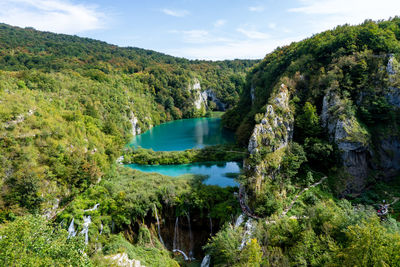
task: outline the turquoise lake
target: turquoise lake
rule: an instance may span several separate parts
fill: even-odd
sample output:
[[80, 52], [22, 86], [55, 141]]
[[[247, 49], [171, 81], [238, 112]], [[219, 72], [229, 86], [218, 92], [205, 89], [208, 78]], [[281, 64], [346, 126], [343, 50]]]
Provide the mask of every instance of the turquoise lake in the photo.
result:
[[212, 185], [216, 185], [224, 187], [229, 186], [238, 186], [238, 183], [234, 180], [232, 176], [236, 176], [240, 171], [240, 164], [236, 162], [210, 162], [206, 163], [196, 163], [180, 165], [146, 165], [132, 164], [126, 165], [132, 168], [144, 172], [156, 172], [164, 175], [173, 176], [178, 176], [190, 173], [191, 174], [207, 175], [208, 177], [204, 182], [204, 184]]
[[157, 151], [178, 151], [195, 148], [202, 148], [205, 146], [230, 143], [234, 142], [234, 137], [233, 133], [225, 129], [221, 125], [221, 118], [198, 118], [194, 119], [188, 119], [173, 121], [156, 126], [142, 134], [135, 136], [128, 146], [140, 147]]
[[[209, 145], [225, 144], [234, 142], [234, 137], [233, 133], [222, 128], [220, 118], [199, 118], [195, 119], [189, 119], [179, 120], [162, 124], [154, 127], [141, 135], [135, 136], [132, 141], [127, 145], [131, 146], [140, 147], [157, 151], [178, 151], [195, 148], [202, 148]], [[144, 172], [156, 172], [161, 174], [175, 177], [186, 174], [196, 174], [209, 176], [204, 182], [205, 184], [223, 186], [239, 186], [232, 177], [237, 176], [240, 172], [241, 167], [239, 163], [235, 162], [207, 162], [205, 163], [197, 163], [178, 165], [146, 165], [132, 164], [126, 165], [130, 168]]]

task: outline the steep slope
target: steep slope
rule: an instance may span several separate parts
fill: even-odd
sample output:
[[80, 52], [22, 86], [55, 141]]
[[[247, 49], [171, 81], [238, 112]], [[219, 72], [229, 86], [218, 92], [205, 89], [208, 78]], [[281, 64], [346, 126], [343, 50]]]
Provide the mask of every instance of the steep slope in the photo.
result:
[[247, 147], [250, 155], [245, 161], [245, 173], [240, 179], [242, 187], [239, 194], [243, 212], [234, 225], [226, 226], [212, 238], [205, 248], [214, 266], [376, 266], [380, 265], [400, 266], [400, 259], [396, 252], [399, 248], [400, 233], [398, 220], [400, 211], [398, 203], [400, 175], [400, 111], [399, 100], [400, 18], [394, 18], [388, 21], [367, 21], [357, 26], [346, 25], [313, 36], [303, 41], [279, 48], [269, 54], [250, 73], [238, 106], [226, 113], [223, 119], [226, 126], [235, 130], [240, 143]]
[[[299, 182], [307, 177], [307, 171], [318, 171], [331, 176], [330, 181], [335, 191], [343, 195], [359, 192], [376, 180], [393, 178], [400, 174], [399, 160], [400, 122], [398, 57], [400, 50], [400, 19], [396, 18], [389, 21], [376, 22], [368, 21], [359, 26], [341, 26], [289, 46], [280, 48], [265, 57], [263, 61], [255, 67], [247, 79], [247, 84], [239, 105], [225, 116], [226, 125], [237, 130], [238, 139], [244, 144], [248, 143], [251, 156], [248, 160], [249, 179], [255, 182], [248, 182], [255, 192], [260, 192], [261, 185], [276, 181], [278, 176], [288, 178], [293, 177], [292, 182]], [[300, 156], [307, 156], [308, 162], [299, 161], [296, 170], [289, 170], [285, 160]], [[297, 148], [294, 156], [290, 156], [294, 144]], [[294, 176], [303, 177], [298, 181], [294, 181]]]

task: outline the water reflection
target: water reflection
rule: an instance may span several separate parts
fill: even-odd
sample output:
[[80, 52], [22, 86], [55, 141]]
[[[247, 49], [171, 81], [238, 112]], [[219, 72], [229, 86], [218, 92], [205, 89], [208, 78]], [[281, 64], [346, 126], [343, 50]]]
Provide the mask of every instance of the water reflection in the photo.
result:
[[197, 163], [178, 165], [146, 165], [130, 164], [128, 165], [130, 168], [145, 172], [156, 172], [164, 175], [173, 176], [178, 176], [190, 173], [193, 174], [207, 175], [208, 179], [204, 181], [205, 184], [223, 186], [221, 187], [230, 186], [238, 186], [237, 182], [233, 178], [237, 176], [241, 169], [240, 163], [236, 162], [208, 162], [204, 163]]
[[176, 151], [194, 148], [201, 148], [205, 146], [234, 142], [233, 133], [222, 128], [220, 118], [199, 118], [197, 119], [188, 119], [175, 121], [159, 125], [142, 134], [135, 137], [129, 145], [132, 146], [140, 146], [143, 148], [152, 149], [155, 151]]

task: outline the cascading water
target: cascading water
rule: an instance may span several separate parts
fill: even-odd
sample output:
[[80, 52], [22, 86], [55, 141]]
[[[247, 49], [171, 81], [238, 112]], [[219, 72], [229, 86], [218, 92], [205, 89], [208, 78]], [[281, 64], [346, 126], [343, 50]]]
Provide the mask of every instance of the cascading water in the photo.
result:
[[69, 226], [68, 231], [68, 238], [75, 237], [76, 235], [76, 233], [74, 223], [74, 218], [73, 218]]
[[253, 219], [249, 218], [245, 224], [245, 233], [244, 231], [242, 242], [240, 246], [240, 250], [242, 250], [246, 245], [250, 239], [253, 233], [255, 225]]
[[237, 219], [235, 223], [234, 228], [237, 228], [238, 227], [243, 223], [244, 219], [244, 214], [241, 214]]
[[81, 232], [80, 233], [80, 234], [84, 234], [85, 236], [85, 243], [88, 244], [88, 235], [89, 227], [91, 223], [91, 217], [90, 215], [88, 216], [83, 216], [83, 218], [84, 222], [82, 226], [83, 228]]
[[187, 214], [189, 230], [189, 239], [190, 243], [189, 252], [189, 256], [190, 260], [194, 260], [195, 258], [193, 256], [193, 246], [194, 248], [193, 242], [193, 238], [191, 224], [189, 211]]
[[102, 223], [101, 222], [99, 235], [101, 235], [103, 231], [103, 227], [104, 227]]
[[159, 239], [162, 245], [165, 247], [164, 241], [163, 240], [161, 236], [160, 225], [160, 224], [157, 211], [156, 205], [154, 204], [155, 213], [157, 222], [158, 232]]
[[178, 229], [179, 223], [179, 217], [176, 217], [175, 225], [174, 230], [173, 248], [173, 250], [176, 250], [178, 248], [179, 244], [178, 245], [179, 239], [179, 227]]
[[91, 208], [83, 211], [85, 212], [97, 210], [97, 208], [101, 205], [98, 203], [96, 204], [95, 205], [93, 208]]
[[209, 267], [211, 261], [211, 257], [210, 255], [206, 255], [203, 259], [201, 263], [201, 267]]
[[181, 250], [177, 249], [174, 249], [173, 252], [177, 252], [181, 254], [183, 255], [181, 256], [183, 256], [185, 261], [189, 261], [189, 257]]
[[[250, 218], [247, 218], [247, 220], [244, 226], [245, 233], [244, 231], [243, 236], [241, 244], [239, 248], [241, 250], [244, 248], [250, 239], [253, 233], [255, 225], [254, 222], [254, 220]], [[237, 219], [235, 223], [234, 228], [236, 228], [240, 226], [244, 221], [245, 219], [245, 215], [243, 214], [241, 214]]]
[[[207, 254], [203, 259], [201, 263], [201, 267], [209, 267], [211, 260], [211, 255]], [[211, 217], [209, 217], [210, 225], [210, 236], [212, 236], [213, 227], [212, 226], [212, 221]]]

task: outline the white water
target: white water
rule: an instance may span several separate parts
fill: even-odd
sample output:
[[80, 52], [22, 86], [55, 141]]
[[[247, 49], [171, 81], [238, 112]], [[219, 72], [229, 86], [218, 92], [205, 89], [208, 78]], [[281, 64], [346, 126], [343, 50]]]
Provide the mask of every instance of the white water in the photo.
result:
[[68, 238], [73, 237], [77, 236], [76, 235], [76, 233], [74, 225], [74, 218], [73, 218], [69, 226], [68, 231]]
[[245, 233], [244, 231], [242, 242], [240, 246], [240, 250], [241, 250], [246, 246], [252, 235], [254, 230], [255, 225], [254, 224], [253, 220], [250, 218], [249, 217], [246, 223], [244, 229], [245, 227]]
[[206, 255], [203, 259], [201, 263], [201, 267], [209, 267], [211, 259], [211, 256], [210, 255]]
[[235, 223], [234, 228], [236, 228], [240, 226], [244, 221], [244, 214], [241, 214], [237, 219]]
[[177, 249], [174, 249], [173, 252], [177, 252], [183, 255], [185, 261], [189, 261], [189, 257], [181, 250]]
[[188, 222], [189, 230], [189, 239], [190, 243], [189, 252], [189, 256], [190, 260], [194, 260], [195, 258], [193, 256], [193, 246], [194, 248], [193, 242], [193, 238], [190, 219], [190, 215], [191, 214], [187, 213]]
[[99, 204], [94, 204], [96, 205], [92, 208], [85, 210], [83, 211], [85, 212], [97, 210], [97, 208], [101, 205]]
[[165, 247], [164, 241], [163, 240], [161, 236], [160, 225], [159, 219], [158, 217], [156, 205], [154, 204], [155, 213], [157, 222], [158, 232], [159, 239], [162, 245]]
[[84, 222], [82, 226], [83, 228], [81, 232], [80, 233], [80, 234], [84, 234], [85, 236], [85, 243], [88, 244], [88, 235], [89, 227], [91, 223], [91, 217], [90, 215], [88, 216], [83, 216], [83, 218]]
[[[255, 227], [255, 223], [253, 219], [249, 218], [247, 218], [247, 220], [244, 226], [244, 231], [241, 244], [239, 248], [241, 250], [246, 246], [252, 235]], [[243, 214], [241, 214], [237, 219], [235, 223], [234, 228], [240, 227], [239, 226], [243, 223], [245, 219], [245, 215]]]
[[178, 246], [179, 238], [179, 230], [178, 226], [179, 222], [179, 217], [176, 217], [174, 232], [173, 249], [174, 250], [176, 250]]
[[101, 222], [99, 235], [101, 235], [103, 231], [103, 227], [104, 227], [102, 223]]

